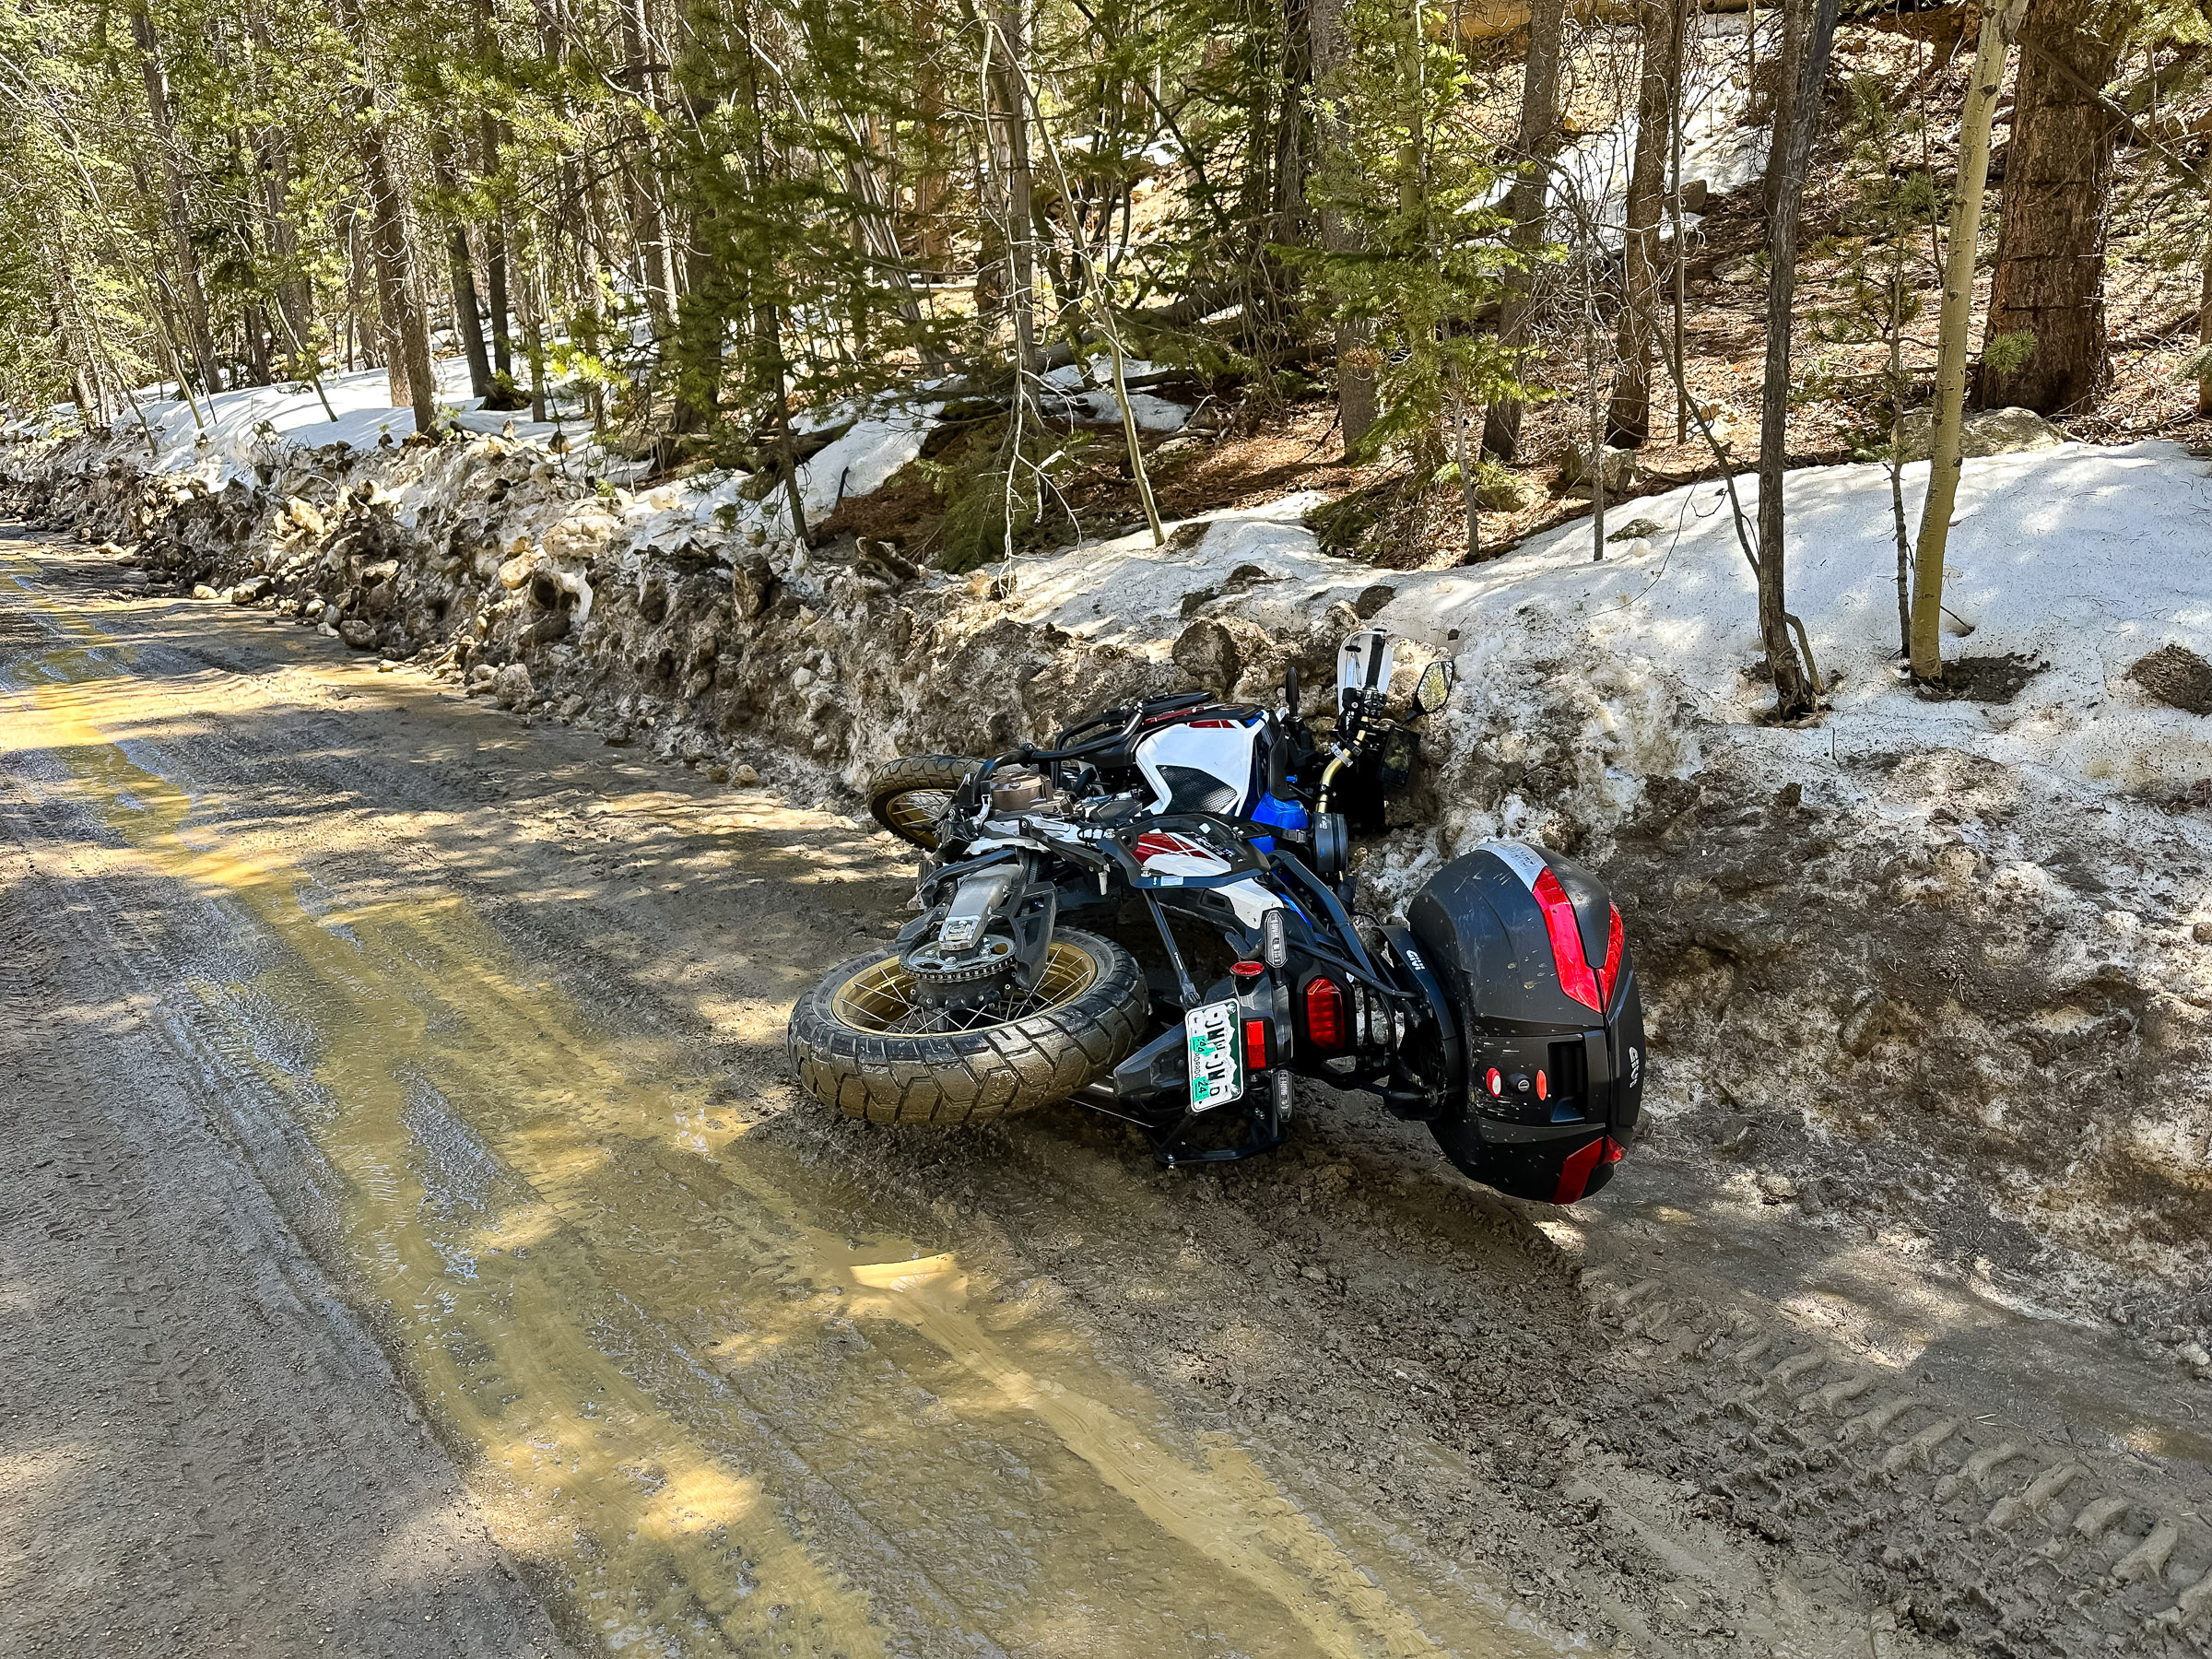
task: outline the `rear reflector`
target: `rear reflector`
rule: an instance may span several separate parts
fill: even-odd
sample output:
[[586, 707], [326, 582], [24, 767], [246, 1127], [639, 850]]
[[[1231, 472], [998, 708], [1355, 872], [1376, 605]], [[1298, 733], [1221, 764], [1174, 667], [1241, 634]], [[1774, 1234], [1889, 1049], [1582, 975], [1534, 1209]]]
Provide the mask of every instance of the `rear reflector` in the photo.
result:
[[1264, 1069], [1266, 1065], [1266, 1020], [1252, 1017], [1244, 1021], [1246, 1065], [1250, 1069]]
[[1573, 908], [1555, 873], [1547, 867], [1538, 875], [1533, 891], [1543, 912], [1561, 988], [1571, 999], [1602, 1013], [1599, 987], [1584, 953]]
[[1305, 992], [1305, 1009], [1308, 1038], [1316, 1048], [1327, 1052], [1340, 1051], [1346, 1044], [1343, 991], [1335, 982], [1324, 977], [1318, 977], [1309, 982]]
[[1535, 1097], [1540, 1100], [1547, 1100], [1548, 1090], [1547, 1074], [1539, 1069], [1535, 1075]]
[[1486, 1086], [1488, 1093], [1494, 1098], [1501, 1098], [1503, 1090], [1503, 1080], [1500, 1073], [1495, 1066], [1488, 1070], [1486, 1077]]
[[1559, 1179], [1552, 1202], [1558, 1206], [1578, 1202], [1585, 1194], [1590, 1178], [1601, 1162], [1608, 1165], [1619, 1162], [1626, 1152], [1621, 1143], [1607, 1134], [1578, 1148], [1563, 1160]]
[[1569, 1154], [1561, 1165], [1559, 1179], [1552, 1201], [1556, 1206], [1576, 1203], [1584, 1195], [1590, 1177], [1609, 1144], [1609, 1137], [1599, 1136]]

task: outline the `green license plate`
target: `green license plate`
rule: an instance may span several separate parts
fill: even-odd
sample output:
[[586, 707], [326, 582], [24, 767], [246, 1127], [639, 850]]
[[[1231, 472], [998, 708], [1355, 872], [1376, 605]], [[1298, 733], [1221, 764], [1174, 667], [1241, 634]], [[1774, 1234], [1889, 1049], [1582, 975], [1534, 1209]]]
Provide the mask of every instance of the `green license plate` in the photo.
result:
[[1202, 1006], [1186, 1013], [1185, 1022], [1191, 1109], [1199, 1112], [1235, 1101], [1244, 1093], [1245, 1080], [1241, 1041], [1239, 1004], [1232, 999]]

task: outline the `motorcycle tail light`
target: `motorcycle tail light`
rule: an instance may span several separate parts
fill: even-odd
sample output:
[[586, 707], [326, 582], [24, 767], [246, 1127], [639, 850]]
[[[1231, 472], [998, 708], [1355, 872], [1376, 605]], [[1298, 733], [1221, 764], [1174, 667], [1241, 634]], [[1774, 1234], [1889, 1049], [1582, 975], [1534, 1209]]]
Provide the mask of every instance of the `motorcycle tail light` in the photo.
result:
[[1609, 905], [1608, 940], [1606, 958], [1598, 976], [1605, 1006], [1611, 1006], [1624, 948], [1624, 929], [1618, 907]]
[[1327, 977], [1317, 977], [1307, 984], [1305, 994], [1307, 1036], [1316, 1048], [1325, 1052], [1338, 1052], [1346, 1046], [1344, 994], [1341, 986]]
[[1547, 867], [1538, 876], [1533, 890], [1543, 912], [1561, 988], [1571, 998], [1594, 1010], [1602, 1011], [1598, 983], [1584, 953], [1572, 906], [1556, 875]]
[[1256, 1018], [1248, 1018], [1244, 1022], [1246, 1065], [1249, 1069], [1257, 1070], [1266, 1067], [1266, 1020]]

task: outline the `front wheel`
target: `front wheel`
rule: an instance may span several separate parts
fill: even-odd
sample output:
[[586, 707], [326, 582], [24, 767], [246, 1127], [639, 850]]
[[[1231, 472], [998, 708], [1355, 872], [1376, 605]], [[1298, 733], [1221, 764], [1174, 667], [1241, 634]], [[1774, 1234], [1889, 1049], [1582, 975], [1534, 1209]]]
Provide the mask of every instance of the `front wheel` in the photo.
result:
[[938, 846], [937, 826], [949, 807], [953, 792], [982, 762], [970, 758], [940, 755], [901, 757], [878, 767], [869, 779], [867, 789], [869, 810], [877, 821], [898, 837], [928, 853]]
[[790, 1019], [786, 1046], [804, 1087], [818, 1099], [852, 1117], [884, 1123], [974, 1124], [1064, 1100], [1104, 1076], [1139, 1044], [1149, 1010], [1146, 982], [1135, 957], [1119, 944], [1077, 930], [1055, 932], [1036, 989], [1025, 998], [962, 1015], [920, 1002], [913, 979], [895, 954], [877, 949], [840, 966], [798, 1002]]

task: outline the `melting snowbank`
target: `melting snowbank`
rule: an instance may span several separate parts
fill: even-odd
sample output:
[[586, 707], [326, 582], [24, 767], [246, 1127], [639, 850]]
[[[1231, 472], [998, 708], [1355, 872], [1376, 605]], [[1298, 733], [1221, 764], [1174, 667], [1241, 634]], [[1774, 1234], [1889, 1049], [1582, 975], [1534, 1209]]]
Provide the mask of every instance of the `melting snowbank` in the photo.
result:
[[[1496, 561], [1447, 571], [1375, 573], [1324, 556], [1300, 521], [1312, 496], [1212, 517], [1196, 544], [1153, 548], [1142, 535], [1093, 545], [1023, 564], [1017, 615], [1163, 658], [1191, 615], [1236, 616], [1275, 629], [1347, 599], [1411, 641], [1457, 657], [1468, 689], [1454, 719], [1465, 723], [1549, 694], [1525, 674], [1607, 685], [1609, 765], [1632, 778], [1674, 771], [1684, 762], [1684, 716], [1793, 758], [1945, 747], [2119, 791], [2189, 785], [2212, 775], [2212, 720], [2156, 703], [2124, 674], [2159, 645], [2180, 644], [2212, 658], [2212, 466], [2174, 443], [2153, 441], [2106, 450], [2077, 444], [1967, 462], [1947, 561], [1948, 655], [2019, 655], [2046, 665], [2008, 704], [1923, 700], [1898, 676], [1897, 553], [1887, 473], [1876, 465], [1804, 469], [1788, 475], [1789, 603], [1807, 627], [1831, 688], [1832, 713], [1816, 729], [1780, 732], [1760, 724], [1772, 697], [1757, 677], [1756, 587], [1722, 483], [1702, 482], [1614, 509], [1604, 559], [1594, 560], [1588, 520], [1564, 526]], [[1903, 473], [1907, 525], [1916, 529], [1928, 468], [1924, 462]], [[1757, 513], [1758, 480], [1748, 474], [1735, 482], [1745, 514]], [[1584, 825], [1601, 829], [1617, 815], [1595, 810]]]

